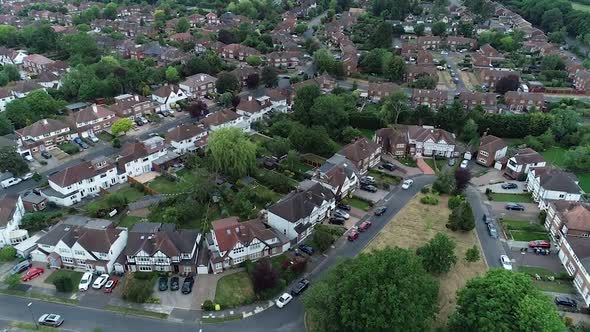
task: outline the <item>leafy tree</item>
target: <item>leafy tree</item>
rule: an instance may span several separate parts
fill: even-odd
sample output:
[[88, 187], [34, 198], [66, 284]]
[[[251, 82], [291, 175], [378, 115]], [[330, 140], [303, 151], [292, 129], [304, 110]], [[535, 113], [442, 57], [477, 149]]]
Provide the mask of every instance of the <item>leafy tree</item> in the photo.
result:
[[359, 63], [364, 72], [378, 74], [384, 73], [385, 64], [392, 55], [391, 53], [385, 49], [381, 48], [375, 48], [362, 55]]
[[385, 123], [392, 124], [398, 125], [398, 121], [401, 114], [409, 110], [408, 99], [407, 95], [402, 91], [394, 91], [390, 96], [386, 98], [381, 109], [380, 113], [381, 117]]
[[232, 176], [236, 178], [240, 178], [248, 174], [255, 167], [256, 157], [256, 145], [247, 138], [240, 128], [224, 128], [212, 133], [208, 142], [209, 152], [211, 156], [215, 169], [225, 174]]
[[15, 65], [7, 64], [3, 66], [2, 73], [6, 74], [7, 75], [8, 81], [17, 81], [21, 79], [21, 77], [18, 69]]
[[53, 280], [53, 283], [56, 288], [57, 292], [69, 293], [73, 291], [74, 287], [72, 283], [72, 278], [68, 275], [61, 275], [59, 276]]
[[437, 311], [438, 282], [426, 273], [419, 259], [409, 250], [398, 248], [388, 248], [370, 253], [363, 253], [352, 259], [345, 259], [326, 273], [322, 278], [309, 289], [303, 301], [306, 311], [312, 318], [318, 330], [327, 332], [348, 331], [389, 331], [393, 330], [422, 331], [428, 330], [430, 323]]
[[548, 297], [540, 292], [538, 288], [533, 285], [530, 277], [522, 273], [517, 273], [500, 269], [492, 269], [487, 272], [485, 276], [479, 276], [472, 279], [457, 293], [457, 306], [454, 313], [449, 318], [448, 326], [450, 331], [566, 331], [565, 324]]
[[6, 171], [11, 173], [15, 176], [20, 176], [25, 174], [30, 171], [28, 165], [21, 155], [17, 152], [15, 147], [9, 146], [5, 146], [0, 148], [0, 171]]
[[208, 109], [207, 105], [204, 101], [200, 100], [198, 100], [188, 105], [187, 110], [192, 118], [200, 118], [204, 116], [208, 113]]
[[296, 25], [295, 29], [295, 33], [299, 35], [303, 34], [304, 32], [308, 30], [308, 26], [306, 24], [300, 23]]
[[175, 67], [169, 66], [166, 70], [165, 74], [166, 78], [166, 80], [170, 83], [175, 83], [179, 81], [180, 77], [178, 72], [176, 68]]
[[436, 36], [445, 36], [447, 31], [447, 24], [441, 21], [438, 21], [434, 23], [431, 28], [432, 34]]
[[455, 101], [451, 107], [443, 106], [436, 112], [435, 118], [435, 122], [436, 126], [442, 128], [451, 132], [458, 133], [463, 129], [462, 127], [466, 120], [466, 115], [461, 104]]
[[468, 202], [464, 201], [459, 206], [452, 210], [452, 211], [447, 224], [445, 226], [453, 231], [461, 230], [462, 231], [468, 231], [472, 230], [475, 226], [474, 217], [472, 209]]
[[270, 66], [266, 66], [262, 69], [261, 74], [261, 79], [262, 83], [264, 83], [266, 87], [273, 87], [277, 85], [278, 81], [278, 75], [277, 71], [274, 67]]
[[434, 191], [445, 194], [449, 194], [453, 192], [455, 188], [454, 176], [449, 172], [441, 172], [438, 176], [436, 181], [433, 184], [433, 188], [432, 186], [433, 191]]
[[127, 118], [123, 118], [118, 120], [111, 126], [111, 131], [113, 135], [117, 136], [122, 133], [123, 134], [124, 134], [128, 131], [133, 128], [133, 122], [131, 119]]
[[519, 85], [519, 79], [517, 75], [510, 75], [508, 76], [502, 77], [496, 84], [496, 88], [495, 90], [497, 93], [504, 94], [509, 91], [515, 91], [518, 89]]
[[471, 179], [471, 173], [468, 169], [464, 168], [457, 168], [454, 175], [455, 179], [455, 181], [456, 191], [460, 193], [464, 191], [469, 183]]
[[111, 2], [107, 4], [103, 10], [102, 15], [103, 18], [111, 20], [115, 20], [117, 17], [117, 7], [118, 7], [116, 3]]
[[310, 110], [311, 117], [314, 124], [324, 126], [332, 138], [342, 133], [342, 129], [348, 125], [349, 119], [349, 114], [347, 110], [347, 106], [343, 98], [340, 96], [331, 94], [333, 95], [323, 95], [315, 98], [313, 105]]
[[20, 274], [12, 274], [14, 275], [10, 275], [4, 278], [3, 282], [10, 288], [15, 288], [20, 285], [21, 281], [21, 277], [22, 278]]
[[541, 69], [544, 70], [564, 70], [565, 68], [565, 62], [557, 55], [546, 55], [548, 56], [544, 56], [541, 62]]
[[59, 38], [58, 43], [58, 47], [64, 57], [69, 58], [71, 62], [77, 64], [82, 63], [86, 64], [95, 63], [98, 59], [100, 52], [95, 40], [91, 35], [81, 32], [77, 34], [66, 34]]
[[466, 142], [471, 143], [475, 142], [479, 137], [478, 128], [477, 123], [472, 119], [468, 119], [465, 124], [462, 130], [461, 135], [462, 140]]
[[302, 125], [294, 125], [291, 130], [288, 137], [295, 149], [303, 153], [313, 153], [321, 156], [330, 157], [339, 147], [330, 137], [324, 127], [320, 126], [316, 126], [308, 128]]
[[17, 252], [15, 248], [11, 246], [7, 246], [1, 249], [0, 250], [0, 261], [1, 261], [5, 262], [14, 260]]
[[315, 84], [311, 84], [298, 88], [296, 91], [296, 95], [293, 101], [294, 107], [293, 105], [294, 114], [295, 118], [300, 122], [307, 126], [311, 126], [313, 122], [311, 111], [315, 101], [321, 94], [319, 86]]
[[453, 195], [455, 196], [451, 196], [448, 201], [448, 208], [452, 210], [459, 206], [465, 199], [464, 196], [460, 195]]
[[390, 81], [401, 81], [405, 73], [406, 67], [405, 62], [403, 58], [399, 56], [394, 56], [389, 59], [387, 63], [385, 63], [384, 74]]
[[566, 42], [567, 32], [565, 29], [560, 29], [562, 30], [551, 32], [548, 35], [549, 42], [559, 44], [563, 44]]
[[541, 20], [541, 26], [548, 31], [556, 31], [564, 27], [563, 18], [563, 14], [559, 8], [552, 8], [543, 13]]
[[461, 35], [465, 37], [469, 38], [473, 37], [474, 30], [474, 26], [472, 22], [465, 22], [461, 21], [458, 26], [457, 28], [457, 32]]
[[287, 154], [287, 156], [284, 161], [288, 168], [292, 170], [293, 169], [294, 169], [296, 165], [300, 162], [300, 157], [299, 153], [295, 150], [289, 150]]
[[291, 147], [290, 141], [286, 138], [280, 137], [276, 137], [270, 140], [269, 140], [264, 143], [265, 147], [276, 157], [280, 157], [286, 155], [289, 151]]
[[255, 266], [251, 274], [253, 285], [254, 291], [256, 294], [260, 294], [265, 291], [273, 288], [277, 286], [278, 279], [278, 275], [277, 271], [273, 269], [272, 263], [268, 257], [264, 257], [256, 262]]
[[456, 243], [446, 235], [438, 232], [427, 244], [417, 249], [417, 255], [422, 258], [422, 260], [425, 270], [433, 274], [437, 275], [449, 272], [452, 267], [456, 264], [457, 258], [454, 252], [456, 247]]
[[418, 75], [416, 79], [412, 82], [410, 84], [412, 88], [421, 89], [435, 89], [438, 82], [438, 77], [433, 76], [426, 74], [422, 75]]
[[222, 94], [226, 92], [240, 92], [240, 83], [237, 78], [233, 75], [227, 72], [223, 72], [218, 75], [216, 83], [216, 88], [218, 93]]
[[314, 63], [318, 72], [321, 73], [332, 73], [334, 70], [336, 61], [333, 56], [327, 49], [321, 49], [316, 51], [313, 55]]
[[246, 80], [246, 85], [249, 89], [253, 89], [257, 88], [260, 82], [260, 78], [258, 74], [257, 73], [253, 73], [249, 75], [248, 76]]
[[420, 24], [416, 24], [414, 27], [414, 33], [418, 36], [423, 36], [425, 32], [425, 25], [421, 23]]
[[374, 47], [388, 47], [392, 44], [393, 31], [393, 27], [391, 23], [385, 21], [381, 21], [371, 35], [369, 40], [371, 45]]
[[574, 149], [567, 151], [565, 155], [565, 165], [568, 170], [579, 172], [586, 172], [590, 171], [590, 144], [585, 146], [579, 146]]
[[480, 260], [480, 254], [477, 245], [475, 245], [471, 248], [467, 249], [466, 253], [465, 254], [465, 260], [468, 262], [476, 262]]
[[328, 232], [325, 228], [315, 228], [312, 239], [315, 246], [318, 250], [322, 253], [329, 249], [334, 241], [332, 234]]
[[9, 119], [4, 115], [0, 115], [0, 135], [5, 135], [10, 134], [14, 131], [14, 127], [13, 126]]
[[552, 121], [551, 126], [551, 130], [557, 140], [560, 141], [569, 133], [572, 133], [577, 131], [580, 125], [580, 115], [576, 111], [568, 109], [560, 109], [551, 111]]
[[183, 18], [180, 18], [175, 28], [176, 32], [178, 33], [182, 33], [187, 32], [190, 28], [190, 24], [186, 18], [185, 17], [181, 17]]
[[362, 137], [362, 133], [359, 129], [348, 126], [342, 130], [342, 142], [345, 143], [349, 143], [353, 141], [358, 137]]
[[261, 57], [254, 55], [250, 55], [246, 57], [246, 61], [248, 65], [256, 67], [262, 64], [262, 60]]

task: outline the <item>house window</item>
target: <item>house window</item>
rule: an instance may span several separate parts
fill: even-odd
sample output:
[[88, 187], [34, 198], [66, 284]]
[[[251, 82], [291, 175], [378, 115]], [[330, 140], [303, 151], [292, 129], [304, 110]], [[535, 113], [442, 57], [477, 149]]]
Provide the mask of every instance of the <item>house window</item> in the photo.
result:
[[150, 266], [139, 266], [138, 269], [139, 271], [144, 272], [151, 272], [152, 270]]
[[188, 273], [192, 272], [192, 270], [191, 266], [183, 266], [183, 272]]
[[67, 257], [62, 257], [62, 262], [65, 263], [69, 264], [73, 264], [74, 262], [73, 258]]
[[70, 253], [70, 250], [69, 250], [65, 248], [59, 248], [59, 252], [62, 253]]
[[240, 247], [240, 248], [233, 249], [233, 253], [236, 254], [244, 252], [244, 247]]
[[239, 258], [235, 258], [233, 261], [233, 264], [239, 264], [243, 262], [244, 261], [244, 257], [237, 257]]
[[149, 257], [136, 257], [136, 261], [139, 263], [149, 263], [150, 259]]
[[84, 252], [86, 251], [76, 250], [74, 252], [75, 255], [84, 256], [85, 256], [86, 253]]
[[565, 194], [561, 194], [560, 193], [559, 198], [564, 198], [565, 196]]

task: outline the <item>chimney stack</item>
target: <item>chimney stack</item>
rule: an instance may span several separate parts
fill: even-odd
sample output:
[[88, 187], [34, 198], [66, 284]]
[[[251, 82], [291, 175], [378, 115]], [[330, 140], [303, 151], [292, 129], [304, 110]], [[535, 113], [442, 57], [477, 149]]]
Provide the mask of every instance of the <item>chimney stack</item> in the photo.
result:
[[205, 80], [205, 76], [204, 75], [200, 75], [200, 80], [203, 81]]
[[134, 96], [135, 101], [139, 101], [139, 96], [137, 95]]

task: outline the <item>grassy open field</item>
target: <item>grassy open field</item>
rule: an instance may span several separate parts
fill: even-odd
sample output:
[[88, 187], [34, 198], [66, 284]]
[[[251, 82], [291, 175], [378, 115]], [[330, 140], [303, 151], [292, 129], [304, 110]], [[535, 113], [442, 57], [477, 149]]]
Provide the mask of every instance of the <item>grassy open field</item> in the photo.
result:
[[575, 2], [572, 1], [571, 4], [573, 9], [582, 11], [590, 13], [590, 5], [587, 5]]
[[251, 280], [247, 272], [238, 272], [221, 278], [218, 282], [215, 294], [215, 303], [220, 304], [225, 308], [230, 308], [254, 302], [255, 296]]
[[457, 290], [464, 286], [468, 280], [478, 275], [483, 275], [488, 268], [482, 260], [472, 263], [465, 262], [465, 251], [475, 245], [480, 246], [474, 232], [452, 232], [445, 227], [450, 211], [447, 207], [448, 196], [441, 196], [439, 205], [434, 206], [421, 204], [418, 200], [425, 195], [418, 194], [390, 221], [373, 241], [367, 246], [366, 251], [383, 248], [388, 246], [415, 249], [425, 244], [439, 232], [447, 235], [457, 243], [456, 253], [458, 260], [456, 266], [447, 274], [440, 277], [439, 306], [440, 310], [437, 319], [437, 325], [442, 326], [446, 323], [448, 317], [455, 307], [456, 295]]

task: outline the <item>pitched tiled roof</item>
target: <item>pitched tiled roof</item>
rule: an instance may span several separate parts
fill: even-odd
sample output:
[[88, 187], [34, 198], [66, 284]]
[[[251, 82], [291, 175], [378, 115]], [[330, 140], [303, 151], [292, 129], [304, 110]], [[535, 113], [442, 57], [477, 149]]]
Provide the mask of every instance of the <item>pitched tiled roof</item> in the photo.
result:
[[455, 139], [452, 134], [447, 131], [443, 129], [435, 128], [427, 128], [416, 126], [410, 126], [408, 129], [409, 138], [420, 142], [424, 142], [431, 139], [435, 142], [440, 142], [438, 141], [444, 140], [447, 144], [451, 145], [455, 145]]
[[541, 154], [532, 149], [527, 147], [528, 148], [519, 149], [514, 157], [518, 165], [519, 164], [533, 164], [543, 162], [545, 161]]
[[269, 208], [269, 212], [279, 216], [290, 222], [295, 222], [310, 215], [314, 208], [321, 206], [324, 201], [329, 201], [334, 199], [334, 196], [332, 192], [318, 183], [306, 190], [302, 191], [295, 191], [286, 196], [280, 201]]
[[52, 119], [42, 119], [28, 126], [23, 128], [16, 131], [19, 136], [25, 137], [29, 136], [34, 137], [42, 136], [51, 132], [59, 131], [70, 127], [63, 121]]
[[557, 169], [553, 168], [536, 168], [532, 170], [537, 178], [539, 177], [540, 186], [546, 190], [559, 191], [569, 193], [581, 193], [581, 188], [577, 183], [577, 179], [574, 174]]
[[0, 198], [0, 227], [5, 227], [11, 219], [16, 209], [16, 205], [18, 201], [19, 197], [18, 195], [13, 195], [9, 194], [4, 196], [5, 197]]
[[92, 105], [82, 109], [77, 112], [70, 113], [70, 117], [76, 124], [89, 122], [95, 120], [97, 120], [101, 118], [105, 118], [109, 116], [114, 116], [115, 113], [104, 107], [100, 105]]
[[356, 162], [363, 160], [369, 157], [380, 149], [380, 147], [376, 142], [371, 141], [364, 137], [362, 137], [349, 144], [343, 147], [338, 153], [344, 156], [351, 161]]
[[154, 92], [153, 91], [153, 95], [164, 98], [169, 96], [171, 93], [172, 92], [178, 93], [178, 92], [180, 89], [177, 85], [171, 84], [167, 85], [165, 85], [159, 88]]
[[81, 181], [109, 171], [113, 167], [111, 163], [107, 162], [102, 167], [98, 167], [94, 165], [91, 161], [81, 161], [80, 163], [73, 165], [55, 173], [49, 176], [49, 180], [54, 183], [61, 187], [66, 187]]
[[161, 223], [159, 229], [155, 232], [137, 232], [133, 231], [129, 233], [127, 245], [124, 251], [125, 255], [130, 256], [135, 256], [138, 252], [143, 251], [151, 256], [159, 251], [169, 257], [179, 256], [183, 253], [191, 253], [199, 237], [199, 233], [195, 230], [177, 230], [173, 227], [163, 227], [167, 225]]
[[230, 218], [220, 219], [212, 222], [212, 232], [214, 232], [220, 252], [230, 251], [238, 243], [239, 243], [246, 247], [255, 239], [257, 239], [264, 243], [266, 241], [278, 237], [273, 229], [265, 226], [261, 220], [257, 219], [246, 221], [240, 223], [237, 217], [228, 217]]
[[502, 140], [502, 139], [492, 135], [486, 135], [481, 138], [480, 143], [480, 150], [486, 151], [487, 152], [491, 154], [493, 154], [497, 151], [502, 149], [508, 145]]
[[220, 125], [227, 122], [238, 119], [240, 116], [235, 112], [228, 109], [223, 109], [216, 112], [208, 114], [205, 118], [201, 120], [201, 124], [202, 123], [207, 126], [215, 126]]
[[177, 142], [195, 137], [207, 131], [203, 128], [193, 124], [184, 124], [179, 126], [178, 126], [169, 131], [166, 135], [166, 141], [175, 141]]
[[560, 215], [561, 222], [564, 222], [569, 230], [573, 230], [590, 232], [590, 205], [578, 203], [569, 202], [565, 202], [561, 201], [560, 204], [555, 204], [557, 211]]

